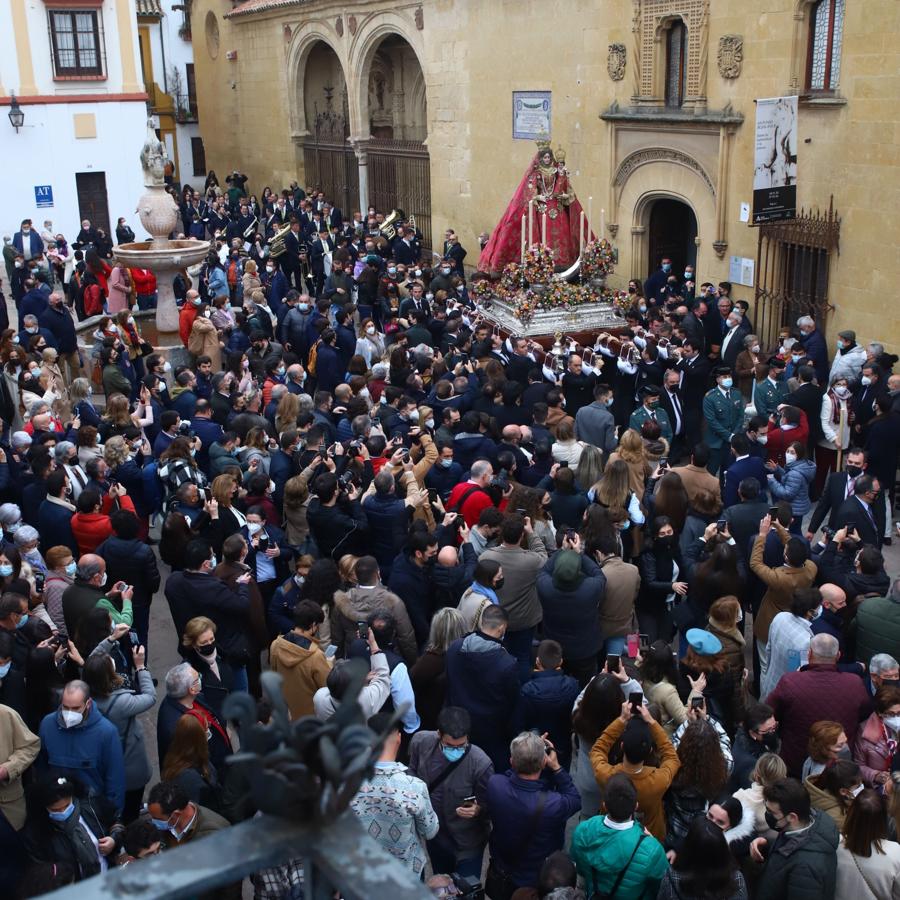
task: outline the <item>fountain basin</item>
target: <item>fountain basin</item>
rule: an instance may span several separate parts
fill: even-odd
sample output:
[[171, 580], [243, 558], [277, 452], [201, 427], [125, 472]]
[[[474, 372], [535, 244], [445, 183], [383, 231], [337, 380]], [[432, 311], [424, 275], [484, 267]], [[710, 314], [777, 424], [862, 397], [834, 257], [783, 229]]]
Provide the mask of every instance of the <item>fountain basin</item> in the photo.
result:
[[156, 313], [156, 325], [159, 333], [178, 332], [179, 317], [172, 282], [177, 272], [190, 267], [204, 260], [210, 249], [210, 243], [192, 238], [181, 240], [160, 239], [116, 245], [113, 249], [113, 257], [119, 263], [130, 268], [143, 268], [152, 270], [156, 276], [158, 297]]

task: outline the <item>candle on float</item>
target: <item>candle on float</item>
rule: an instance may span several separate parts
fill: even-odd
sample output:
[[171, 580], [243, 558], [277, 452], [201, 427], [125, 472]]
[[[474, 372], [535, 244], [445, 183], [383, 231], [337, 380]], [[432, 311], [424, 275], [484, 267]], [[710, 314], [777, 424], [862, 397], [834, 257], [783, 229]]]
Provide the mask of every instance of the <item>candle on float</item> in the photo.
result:
[[588, 233], [588, 241], [590, 241], [590, 231], [592, 219], [592, 196], [589, 196], [588, 201], [587, 225]]
[[600, 238], [604, 237], [606, 228], [605, 227], [605, 210], [601, 208]]
[[583, 208], [580, 213], [579, 234], [579, 258], [583, 252], [584, 242], [585, 220], [585, 213]]
[[528, 205], [528, 245], [529, 247], [533, 246], [533, 200], [529, 200]]
[[546, 246], [547, 234], [546, 236], [547, 228], [547, 215], [548, 214], [544, 213], [542, 219], [542, 230], [541, 239], [542, 245]]
[[521, 221], [521, 254], [523, 265], [524, 265], [526, 246], [526, 216], [524, 212]]

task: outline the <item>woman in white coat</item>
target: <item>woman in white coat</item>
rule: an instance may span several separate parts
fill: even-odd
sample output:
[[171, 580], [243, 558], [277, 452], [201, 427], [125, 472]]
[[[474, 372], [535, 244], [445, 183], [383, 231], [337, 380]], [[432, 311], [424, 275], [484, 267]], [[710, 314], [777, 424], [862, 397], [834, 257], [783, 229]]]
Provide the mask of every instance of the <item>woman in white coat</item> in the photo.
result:
[[882, 900], [900, 900], [900, 845], [888, 839], [885, 801], [883, 797], [872, 789], [865, 789], [852, 801], [846, 815], [837, 852], [837, 866], [835, 900], [856, 900], [873, 897]]
[[851, 394], [848, 377], [839, 376], [829, 382], [829, 388], [822, 398], [820, 413], [821, 434], [815, 450], [815, 459], [817, 470], [815, 485], [817, 492], [820, 493], [827, 477], [831, 472], [836, 471], [838, 450], [846, 451], [850, 445], [850, 402]]

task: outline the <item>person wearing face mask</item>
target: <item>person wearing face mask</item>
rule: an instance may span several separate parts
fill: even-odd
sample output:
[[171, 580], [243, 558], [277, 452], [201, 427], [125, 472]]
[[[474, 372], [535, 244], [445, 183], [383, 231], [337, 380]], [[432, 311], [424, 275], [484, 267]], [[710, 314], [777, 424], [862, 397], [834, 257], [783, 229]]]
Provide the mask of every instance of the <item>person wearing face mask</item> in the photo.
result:
[[757, 375], [759, 379], [755, 384], [752, 395], [753, 404], [756, 410], [756, 414], [768, 418], [773, 417], [779, 406], [784, 402], [788, 392], [784, 377], [785, 363], [776, 357], [771, 357], [766, 364], [757, 367]]
[[270, 663], [272, 670], [282, 676], [284, 695], [293, 720], [314, 714], [313, 696], [319, 689], [325, 687], [331, 664], [319, 645], [317, 638], [319, 627], [324, 621], [325, 613], [320, 605], [311, 600], [302, 600], [292, 609], [293, 628], [285, 634], [276, 636], [270, 647]]
[[90, 687], [84, 681], [73, 680], [64, 687], [59, 709], [46, 715], [40, 723], [41, 752], [37, 765], [39, 770], [53, 770], [69, 776], [83, 785], [86, 790], [104, 796], [119, 816], [124, 806], [125, 798], [125, 771], [122, 745], [116, 726], [101, 714], [91, 697]]
[[810, 491], [816, 472], [815, 464], [806, 457], [806, 445], [796, 440], [788, 444], [785, 453], [785, 467], [777, 466], [771, 461], [765, 465], [768, 471], [768, 489], [774, 501], [786, 501], [791, 504], [792, 516], [790, 532], [800, 535], [802, 519], [811, 508]]
[[45, 554], [45, 558], [48, 570], [45, 580], [43, 596], [44, 604], [56, 628], [61, 631], [66, 631], [62, 602], [63, 593], [74, 583], [77, 566], [71, 549], [63, 544], [49, 547]]
[[853, 758], [859, 763], [863, 779], [868, 787], [880, 788], [889, 781], [896, 742], [900, 736], [900, 687], [894, 684], [884, 684], [875, 692], [874, 699], [875, 709], [860, 728], [853, 743]]
[[225, 700], [234, 688], [234, 672], [228, 660], [219, 652], [216, 639], [217, 627], [212, 620], [204, 616], [197, 616], [187, 622], [181, 640], [180, 653], [183, 659], [193, 667], [201, 677], [203, 689], [203, 701], [220, 721], [224, 721], [223, 710]]
[[[813, 724], [809, 732], [808, 755], [803, 765], [801, 778], [805, 783], [808, 778], [818, 775], [839, 760], [852, 761], [852, 752], [841, 723], [828, 720], [823, 720]], [[857, 766], [856, 783], [861, 783]]]
[[838, 333], [836, 341], [836, 351], [827, 382], [831, 383], [838, 378], [846, 378], [850, 386], [856, 386], [860, 377], [862, 367], [866, 361], [867, 355], [864, 347], [856, 343], [856, 333], [852, 330], [846, 330]]
[[703, 413], [707, 427], [706, 442], [710, 450], [710, 456], [707, 468], [710, 473], [714, 475], [727, 464], [730, 453], [730, 442], [733, 435], [740, 427], [743, 421], [745, 402], [739, 391], [735, 389], [731, 369], [726, 366], [720, 366], [715, 369], [716, 387], [706, 393], [702, 403]]
[[85, 615], [98, 605], [106, 596], [107, 575], [105, 562], [101, 557], [91, 553], [82, 555], [78, 560], [72, 584], [64, 590], [61, 600], [65, 632], [73, 636], [77, 633], [78, 626]]
[[34, 812], [30, 814], [22, 834], [24, 841], [24, 852], [31, 861], [71, 872], [71, 879], [78, 882], [107, 871], [109, 862], [117, 847], [117, 838], [112, 834], [121, 834], [121, 826], [114, 826], [115, 818], [102, 797], [91, 796], [77, 780], [57, 773], [47, 773], [33, 786]]
[[643, 296], [650, 302], [661, 305], [667, 293], [667, 284], [673, 270], [672, 265], [672, 260], [667, 257], [663, 257], [660, 262], [660, 268], [655, 272], [651, 274], [644, 284], [644, 289]]
[[[182, 788], [175, 781], [161, 781], [152, 788], [147, 798], [147, 811], [166, 848], [172, 848], [193, 842], [230, 827], [230, 823], [220, 815], [201, 805], [190, 801]], [[218, 888], [215, 893], [223, 900], [241, 900], [241, 883], [234, 884]]]
[[[419, 731], [411, 740], [409, 773], [423, 779], [428, 786], [430, 799], [440, 824], [440, 832], [427, 845], [435, 871], [444, 871], [480, 877], [483, 853], [488, 837], [489, 826], [486, 810], [486, 796], [487, 782], [494, 773], [493, 765], [482, 749], [471, 742], [469, 734], [471, 723], [469, 713], [461, 707], [446, 707], [439, 713], [436, 731]], [[476, 799], [461, 802], [460, 797]]]

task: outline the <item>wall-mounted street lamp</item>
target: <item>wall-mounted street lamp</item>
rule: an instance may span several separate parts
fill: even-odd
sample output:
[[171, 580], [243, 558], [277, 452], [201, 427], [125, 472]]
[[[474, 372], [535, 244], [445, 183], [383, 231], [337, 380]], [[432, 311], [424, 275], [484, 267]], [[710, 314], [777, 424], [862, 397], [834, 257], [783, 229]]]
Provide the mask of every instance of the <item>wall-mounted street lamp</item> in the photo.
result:
[[25, 116], [24, 112], [19, 105], [14, 93], [11, 94], [10, 110], [8, 114], [9, 121], [16, 131], [18, 133], [20, 127], [24, 126], [24, 120]]

